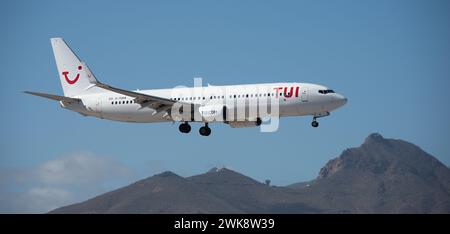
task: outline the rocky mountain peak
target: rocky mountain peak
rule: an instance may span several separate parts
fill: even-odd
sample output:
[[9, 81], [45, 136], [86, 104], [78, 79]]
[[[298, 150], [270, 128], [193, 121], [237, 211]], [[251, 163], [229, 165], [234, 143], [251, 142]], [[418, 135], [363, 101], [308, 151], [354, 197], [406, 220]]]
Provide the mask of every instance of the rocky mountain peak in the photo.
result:
[[325, 178], [335, 174], [343, 170], [355, 170], [374, 173], [375, 174], [385, 173], [389, 168], [397, 170], [405, 167], [403, 160], [415, 159], [410, 161], [411, 165], [408, 167], [420, 167], [420, 161], [425, 160], [423, 155], [427, 154], [414, 145], [400, 140], [390, 139], [384, 138], [380, 133], [373, 133], [368, 136], [360, 146], [355, 148], [351, 148], [344, 150], [340, 156], [331, 160], [320, 170], [318, 179]]
[[381, 142], [386, 139], [380, 134], [378, 133], [374, 133], [370, 134], [370, 135], [366, 137], [365, 142], [366, 143], [377, 142]]
[[207, 172], [208, 173], [213, 173], [228, 172], [233, 172], [232, 170], [227, 168], [228, 167], [222, 166], [224, 167], [214, 167]]
[[156, 174], [155, 177], [181, 177], [176, 174], [170, 171], [166, 171], [159, 174]]

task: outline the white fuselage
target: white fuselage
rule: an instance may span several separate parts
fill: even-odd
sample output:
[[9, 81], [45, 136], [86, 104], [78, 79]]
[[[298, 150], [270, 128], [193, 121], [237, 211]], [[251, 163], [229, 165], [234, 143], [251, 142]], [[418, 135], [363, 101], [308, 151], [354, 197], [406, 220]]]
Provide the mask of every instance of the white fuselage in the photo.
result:
[[[320, 116], [328, 113], [344, 105], [348, 101], [345, 97], [339, 94], [332, 92], [325, 93], [320, 90], [329, 90], [325, 87], [320, 85], [303, 83], [268, 83], [264, 84], [254, 84], [223, 86], [191, 87], [192, 88], [185, 87], [168, 89], [138, 90], [134, 92], [160, 97], [177, 101], [184, 103], [194, 104], [201, 107], [218, 106], [248, 110], [259, 103], [267, 103], [269, 109], [274, 105], [279, 106], [279, 117], [290, 116], [302, 116], [307, 115]], [[174, 121], [170, 116], [167, 110], [158, 110], [158, 108], [150, 105], [145, 107], [133, 101], [134, 98], [106, 90], [103, 92], [92, 94], [76, 96], [74, 97], [81, 99], [82, 103], [65, 103], [61, 101], [62, 107], [78, 112], [84, 115], [93, 116], [104, 119], [128, 122], [155, 122]], [[248, 111], [245, 114], [245, 119], [250, 120], [267, 117], [265, 113]], [[200, 120], [203, 122], [217, 122], [214, 120]]]
[[288, 116], [296, 116], [313, 115], [311, 126], [315, 128], [319, 126], [317, 118], [328, 116], [330, 112], [344, 105], [348, 101], [345, 97], [323, 86], [314, 84], [289, 82], [283, 83], [248, 84], [242, 85], [195, 87], [177, 87], [169, 89], [138, 90], [131, 91], [109, 85], [98, 80], [87, 65], [73, 51], [62, 38], [56, 38], [50, 39], [64, 96], [40, 92], [24, 91], [28, 94], [52, 100], [59, 101], [62, 107], [79, 113], [85, 116], [92, 116], [103, 119], [126, 122], [142, 123], [161, 122], [180, 122], [179, 129], [180, 133], [188, 133], [192, 130], [189, 122], [201, 122], [205, 125], [199, 128], [200, 135], [208, 136], [212, 133], [208, 123], [219, 122], [227, 124], [233, 128], [240, 128], [261, 126], [261, 131], [268, 132], [275, 131], [278, 126], [278, 118]]

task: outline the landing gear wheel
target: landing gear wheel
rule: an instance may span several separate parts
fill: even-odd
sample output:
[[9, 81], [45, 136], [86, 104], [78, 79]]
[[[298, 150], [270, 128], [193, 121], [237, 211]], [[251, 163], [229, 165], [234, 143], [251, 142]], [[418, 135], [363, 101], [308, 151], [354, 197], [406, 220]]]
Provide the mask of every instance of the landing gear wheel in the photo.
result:
[[211, 130], [208, 126], [207, 123], [206, 125], [200, 128], [199, 131], [200, 135], [205, 136], [209, 136], [211, 134]]
[[313, 120], [312, 124], [311, 122], [312, 127], [316, 128], [317, 126], [318, 128], [319, 124], [316, 120]]
[[191, 126], [186, 122], [181, 124], [180, 123], [179, 130], [180, 132], [185, 133], [189, 133], [191, 130]]

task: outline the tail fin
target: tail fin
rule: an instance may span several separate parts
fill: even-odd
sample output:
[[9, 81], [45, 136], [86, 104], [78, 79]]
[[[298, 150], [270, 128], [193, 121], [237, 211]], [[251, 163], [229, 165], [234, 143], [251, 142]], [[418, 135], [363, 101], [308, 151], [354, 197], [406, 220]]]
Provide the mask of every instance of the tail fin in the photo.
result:
[[77, 95], [84, 94], [94, 93], [99, 91], [90, 81], [91, 72], [88, 68], [76, 55], [65, 42], [62, 38], [51, 38], [51, 42], [54, 54], [59, 75], [64, 94], [67, 97], [72, 97]]

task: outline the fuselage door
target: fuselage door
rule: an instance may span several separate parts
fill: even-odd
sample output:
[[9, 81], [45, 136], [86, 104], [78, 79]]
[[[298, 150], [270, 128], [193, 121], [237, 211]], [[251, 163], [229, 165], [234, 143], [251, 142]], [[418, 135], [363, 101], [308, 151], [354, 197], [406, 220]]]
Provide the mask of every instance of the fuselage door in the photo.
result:
[[95, 101], [95, 105], [94, 110], [95, 112], [100, 113], [102, 112], [101, 107], [101, 101], [102, 100], [98, 99]]
[[303, 88], [301, 94], [301, 101], [304, 102], [308, 102], [308, 92], [307, 88]]

